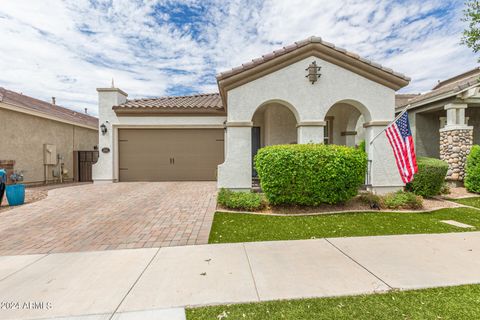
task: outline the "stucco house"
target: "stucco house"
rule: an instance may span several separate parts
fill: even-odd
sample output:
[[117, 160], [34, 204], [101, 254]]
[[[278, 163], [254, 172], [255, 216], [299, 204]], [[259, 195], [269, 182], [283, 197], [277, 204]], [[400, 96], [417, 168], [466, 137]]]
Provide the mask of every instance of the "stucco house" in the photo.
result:
[[480, 92], [480, 68], [476, 68], [439, 82], [430, 91], [423, 94], [400, 94], [396, 96], [396, 111], [399, 112], [407, 108], [417, 155], [443, 159], [449, 163], [449, 169], [447, 175], [447, 180], [457, 183], [462, 183], [465, 174], [464, 170], [466, 158], [472, 144], [480, 144]]
[[[217, 180], [218, 186], [238, 190], [250, 190], [254, 173], [252, 162], [253, 156], [260, 147], [274, 144], [309, 143], [328, 143], [353, 146], [361, 139], [369, 141], [395, 118], [395, 92], [409, 83], [410, 78], [315, 37], [311, 37], [280, 49], [218, 75], [217, 80], [219, 93], [177, 97], [127, 100], [127, 93], [117, 88], [99, 88], [99, 122], [106, 127], [99, 137], [100, 158], [93, 168], [94, 182], [185, 180]], [[370, 169], [367, 183], [374, 191], [387, 192], [403, 187], [391, 149], [383, 134], [372, 143], [366, 143]], [[356, 128], [362, 128], [362, 138], [358, 132]]]
[[0, 168], [7, 168], [9, 176], [15, 170], [24, 172], [24, 183], [31, 185], [42, 184], [54, 182], [81, 181], [91, 180], [91, 165], [95, 161], [98, 153], [95, 149], [98, 143], [98, 118], [56, 105], [53, 97], [51, 103], [43, 101], [0, 87]]

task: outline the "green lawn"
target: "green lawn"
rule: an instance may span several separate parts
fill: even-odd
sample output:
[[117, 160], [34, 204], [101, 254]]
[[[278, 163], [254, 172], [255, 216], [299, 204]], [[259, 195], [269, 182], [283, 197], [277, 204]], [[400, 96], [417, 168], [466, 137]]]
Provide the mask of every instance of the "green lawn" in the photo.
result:
[[480, 208], [480, 197], [470, 197], [472, 198], [456, 199], [452, 199], [450, 200], [461, 204], [471, 206], [478, 208]]
[[461, 286], [410, 291], [393, 292], [382, 294], [342, 297], [267, 302], [236, 305], [205, 307], [201, 308], [187, 309], [187, 320], [194, 320], [251, 320], [255, 319], [262, 320], [275, 320], [280, 319], [289, 320], [354, 319], [358, 320], [367, 319], [387, 320], [398, 319], [480, 319], [480, 285]]
[[[249, 242], [256, 241], [303, 239], [330, 237], [365, 236], [382, 235], [456, 232], [480, 230], [480, 210], [465, 208], [454, 208], [452, 209], [443, 209], [428, 213], [420, 213], [416, 212], [404, 213], [380, 212], [358, 213], [349, 213], [309, 216], [275, 216], [216, 212], [210, 234], [209, 243]], [[454, 220], [475, 226], [475, 229], [464, 229], [442, 223], [440, 220]]]

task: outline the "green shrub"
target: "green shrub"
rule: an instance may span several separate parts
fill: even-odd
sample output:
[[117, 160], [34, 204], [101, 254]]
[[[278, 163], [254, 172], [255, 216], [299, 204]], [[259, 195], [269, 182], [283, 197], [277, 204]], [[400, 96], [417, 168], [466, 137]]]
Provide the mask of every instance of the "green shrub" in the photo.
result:
[[445, 177], [448, 170], [448, 164], [444, 161], [438, 159], [432, 158], [421, 157], [417, 159], [418, 171], [414, 176], [414, 180], [405, 186], [407, 190], [424, 197], [431, 197], [440, 194], [445, 182]]
[[384, 196], [382, 198], [383, 207], [390, 209], [419, 209], [423, 207], [423, 201], [422, 197], [414, 194], [414, 193], [402, 191], [401, 190], [394, 193], [387, 194]]
[[445, 195], [450, 194], [451, 192], [450, 186], [445, 182], [442, 187], [440, 191], [440, 194]]
[[364, 203], [369, 205], [371, 209], [378, 209], [382, 208], [383, 204], [383, 200], [381, 196], [378, 195], [371, 192], [364, 192], [359, 196], [359, 200]]
[[466, 176], [464, 182], [465, 187], [469, 192], [480, 193], [480, 145], [474, 145], [471, 150], [467, 158], [466, 169]]
[[333, 145], [313, 144], [304, 144], [302, 145], [282, 145], [270, 146], [260, 149], [255, 158], [256, 167], [262, 188], [269, 202], [274, 205], [304, 205], [315, 206], [323, 203], [332, 204], [347, 201], [356, 195], [359, 187], [363, 183], [366, 169], [367, 159], [365, 152], [357, 148]]
[[363, 151], [366, 152], [366, 144], [365, 140], [361, 140], [358, 145], [358, 148]]
[[263, 209], [266, 205], [265, 199], [263, 195], [259, 193], [247, 192], [236, 192], [223, 188], [219, 191], [217, 199], [217, 203], [223, 207], [230, 209], [243, 210], [250, 211], [254, 211]]

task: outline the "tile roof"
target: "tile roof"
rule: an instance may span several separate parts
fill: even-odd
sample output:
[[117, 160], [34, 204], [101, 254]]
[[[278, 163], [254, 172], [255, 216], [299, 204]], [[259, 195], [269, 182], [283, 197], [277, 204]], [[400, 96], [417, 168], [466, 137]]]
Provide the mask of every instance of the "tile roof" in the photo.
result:
[[480, 66], [476, 68], [472, 69], [463, 73], [459, 74], [445, 80], [441, 81], [438, 82], [436, 86], [431, 89], [433, 90], [438, 89], [447, 85], [455, 82], [469, 77], [475, 75], [480, 75]]
[[408, 101], [420, 95], [421, 94], [396, 94], [395, 97], [395, 106], [398, 107], [405, 105]]
[[66, 121], [76, 123], [98, 129], [98, 118], [79, 112], [78, 112], [31, 97], [0, 87], [0, 102], [31, 110]]
[[124, 104], [112, 107], [118, 113], [150, 112], [153, 113], [180, 114], [206, 114], [225, 115], [225, 110], [220, 95], [217, 93], [212, 93], [208, 94], [201, 94], [186, 96], [175, 96], [152, 98], [127, 100]]
[[441, 82], [434, 87], [434, 89], [428, 92], [414, 97], [406, 101], [404, 101], [402, 105], [397, 105], [397, 107], [404, 107], [409, 104], [420, 103], [426, 100], [433, 98], [438, 97], [442, 95], [452, 96], [456, 94], [462, 90], [480, 83], [480, 69], [477, 69], [477, 72], [472, 72], [476, 69], [461, 74], [443, 82]]
[[261, 57], [252, 60], [239, 66], [227, 71], [219, 73], [217, 76], [217, 80], [221, 80], [240, 73], [246, 70], [251, 69], [266, 62], [275, 58], [286, 54], [297, 49], [314, 43], [319, 44], [334, 50], [348, 57], [355, 59], [373, 67], [400, 78], [406, 81], [410, 81], [410, 78], [400, 73], [398, 73], [389, 68], [383, 66], [370, 60], [360, 57], [357, 53], [350, 52], [345, 49], [338, 47], [331, 43], [324, 41], [319, 37], [312, 36], [307, 39], [303, 40], [266, 54]]

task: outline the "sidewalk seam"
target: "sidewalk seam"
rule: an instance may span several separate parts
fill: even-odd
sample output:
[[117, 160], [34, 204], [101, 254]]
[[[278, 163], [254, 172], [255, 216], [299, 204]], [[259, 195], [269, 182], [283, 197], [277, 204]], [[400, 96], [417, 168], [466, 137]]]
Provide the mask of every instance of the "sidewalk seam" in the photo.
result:
[[326, 241], [345, 256], [358, 265], [365, 270], [370, 274], [386, 285], [386, 286], [392, 290], [395, 289], [395, 288], [390, 285], [385, 281], [368, 269], [356, 260], [350, 256], [345, 252], [331, 242], [330, 242], [328, 238], [324, 238], [325, 240]]
[[108, 320], [111, 320], [117, 312], [121, 305], [125, 300], [126, 298], [130, 293], [139, 281], [140, 279], [151, 264], [158, 254], [161, 249], [161, 247], [160, 247], [153, 256], [139, 275], [132, 285], [128, 290], [124, 297], [123, 297], [118, 305], [112, 313]]
[[254, 275], [253, 270], [251, 266], [250, 257], [249, 259], [248, 253], [245, 246], [245, 243], [242, 243], [243, 248], [246, 256], [249, 267], [251, 274], [252, 279], [255, 289], [258, 301], [261, 301], [260, 298]]
[[47, 253], [30, 263], [17, 270], [12, 273], [8, 275], [3, 278], [0, 279], [0, 282], [5, 280], [18, 273], [24, 270], [34, 264], [46, 257], [50, 255], [51, 254]]

